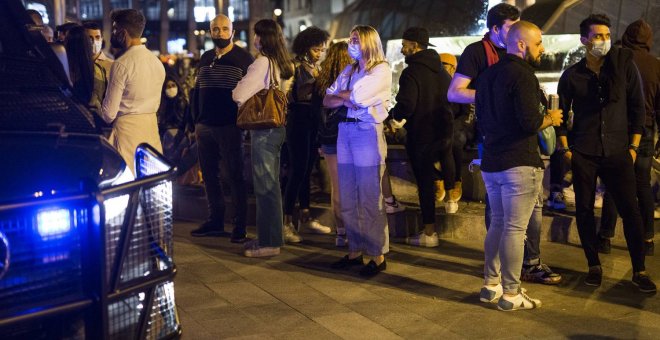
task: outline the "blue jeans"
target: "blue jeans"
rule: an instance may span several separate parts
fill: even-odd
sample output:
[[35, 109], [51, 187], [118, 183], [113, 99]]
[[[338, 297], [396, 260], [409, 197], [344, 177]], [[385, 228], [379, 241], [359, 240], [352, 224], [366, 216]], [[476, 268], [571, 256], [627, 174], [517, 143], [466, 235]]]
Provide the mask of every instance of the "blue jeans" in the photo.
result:
[[283, 221], [282, 200], [279, 177], [280, 171], [280, 151], [285, 138], [285, 128], [278, 128], [258, 130], [251, 130], [251, 156], [254, 192], [256, 200], [256, 223], [259, 246], [264, 247], [279, 247], [283, 245]]
[[501, 282], [505, 293], [517, 294], [520, 286], [520, 277], [523, 259], [525, 233], [539, 196], [539, 190], [542, 186], [543, 169], [526, 166], [521, 166], [498, 172], [481, 172], [483, 177], [489, 197], [492, 214], [491, 224], [488, 230], [485, 242], [485, 266], [484, 275], [486, 284], [497, 284]]
[[337, 154], [341, 216], [346, 229], [350, 252], [361, 252], [369, 256], [379, 256], [389, 252], [389, 236], [381, 184], [384, 172], [387, 147], [383, 133], [383, 125], [363, 122], [357, 123], [339, 123], [339, 129], [337, 147]]

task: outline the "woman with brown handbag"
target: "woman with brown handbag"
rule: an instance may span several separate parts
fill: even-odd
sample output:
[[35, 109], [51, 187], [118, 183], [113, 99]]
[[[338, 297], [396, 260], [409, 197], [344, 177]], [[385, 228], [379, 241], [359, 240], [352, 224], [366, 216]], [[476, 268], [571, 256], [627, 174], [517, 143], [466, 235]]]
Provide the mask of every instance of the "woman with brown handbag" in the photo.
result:
[[[256, 200], [256, 222], [258, 238], [246, 244], [245, 257], [264, 257], [278, 255], [283, 244], [283, 236], [282, 232], [283, 222], [282, 201], [279, 178], [280, 160], [280, 152], [285, 136], [285, 127], [280, 127], [250, 130], [251, 136], [251, 156], [254, 192]], [[255, 61], [249, 66], [247, 73], [237, 85], [233, 92], [233, 98], [239, 107], [263, 89], [268, 89], [273, 82], [281, 90], [287, 93], [294, 71], [294, 67], [286, 51], [284, 39], [280, 26], [274, 21], [269, 19], [264, 19], [257, 22], [254, 27], [254, 46], [259, 50], [259, 54]]]

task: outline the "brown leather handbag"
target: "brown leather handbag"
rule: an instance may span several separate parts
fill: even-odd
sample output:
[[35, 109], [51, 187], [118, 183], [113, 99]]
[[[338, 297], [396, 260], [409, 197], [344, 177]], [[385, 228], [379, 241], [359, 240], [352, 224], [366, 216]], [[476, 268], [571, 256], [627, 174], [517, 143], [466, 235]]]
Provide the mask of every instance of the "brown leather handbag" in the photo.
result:
[[266, 129], [280, 127], [284, 126], [286, 122], [287, 105], [288, 101], [285, 93], [278, 88], [279, 84], [274, 78], [271, 68], [272, 62], [269, 57], [269, 66], [268, 70], [270, 81], [269, 88], [261, 90], [245, 102], [238, 110], [237, 122], [237, 126], [242, 129], [251, 130]]

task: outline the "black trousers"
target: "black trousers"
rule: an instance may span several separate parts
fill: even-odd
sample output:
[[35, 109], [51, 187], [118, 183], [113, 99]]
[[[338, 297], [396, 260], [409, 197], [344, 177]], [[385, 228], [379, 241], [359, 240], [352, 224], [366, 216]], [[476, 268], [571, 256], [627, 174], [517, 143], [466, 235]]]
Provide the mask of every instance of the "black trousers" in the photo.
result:
[[455, 166], [452, 151], [452, 142], [450, 138], [427, 144], [416, 144], [410, 143], [406, 144], [406, 150], [409, 157], [418, 188], [418, 193], [422, 215], [422, 220], [424, 224], [431, 224], [435, 223], [435, 186], [434, 182], [440, 178], [439, 172], [435, 169], [434, 164], [436, 161], [440, 161], [442, 169], [442, 176], [446, 190], [453, 189], [455, 182]]
[[245, 229], [247, 214], [247, 200], [246, 183], [243, 172], [244, 166], [242, 139], [242, 131], [234, 125], [222, 126], [209, 126], [198, 123], [195, 128], [201, 171], [205, 186], [208, 203], [209, 219], [223, 226], [225, 211], [225, 203], [221, 179], [230, 186], [231, 195], [235, 210], [234, 222], [236, 227]]
[[286, 143], [288, 151], [288, 170], [286, 188], [284, 194], [283, 208], [286, 215], [292, 215], [297, 199], [300, 209], [308, 209], [310, 205], [310, 176], [313, 166], [317, 159], [318, 155], [317, 141], [318, 125], [318, 120], [312, 115], [312, 111], [308, 108], [300, 107], [290, 110], [287, 118], [286, 133]]
[[600, 265], [597, 248], [599, 242], [594, 215], [594, 203], [597, 177], [601, 178], [607, 189], [612, 194], [615, 204], [623, 219], [624, 232], [634, 272], [645, 271], [642, 232], [642, 220], [636, 198], [636, 182], [632, 158], [627, 150], [608, 156], [591, 156], [575, 151], [572, 157], [571, 165], [573, 173], [573, 183], [575, 192], [576, 210], [576, 218], [579, 236], [589, 266]]
[[[650, 183], [651, 179], [650, 176], [652, 164], [652, 158], [654, 150], [653, 136], [654, 132], [652, 128], [647, 127], [641, 141], [639, 149], [639, 153], [635, 163], [636, 191], [637, 198], [643, 223], [643, 235], [645, 239], [653, 239], [655, 231], [654, 228], [654, 211], [655, 205], [653, 193]], [[612, 195], [606, 190], [604, 197], [599, 234], [601, 237], [610, 238], [614, 237], [614, 231], [618, 214]]]

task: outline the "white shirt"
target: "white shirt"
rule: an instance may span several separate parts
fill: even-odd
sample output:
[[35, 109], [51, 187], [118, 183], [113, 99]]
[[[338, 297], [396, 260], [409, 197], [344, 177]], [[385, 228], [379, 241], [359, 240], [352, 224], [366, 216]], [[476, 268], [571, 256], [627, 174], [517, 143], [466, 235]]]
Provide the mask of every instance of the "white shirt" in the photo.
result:
[[162, 87], [165, 79], [165, 68], [158, 58], [143, 45], [131, 46], [119, 59], [118, 57], [112, 65], [107, 88], [101, 111], [101, 116], [106, 122], [110, 123], [118, 116], [133, 114], [155, 114], [160, 104]]
[[[249, 66], [246, 75], [241, 79], [232, 92], [232, 97], [239, 107], [258, 92], [263, 89], [269, 88], [270, 83], [269, 66], [268, 58], [260, 54], [255, 61]], [[279, 71], [274, 60], [271, 65], [274, 73], [274, 78], [279, 80], [279, 84], [278, 88], [283, 92], [287, 93], [293, 81], [293, 77], [286, 79], [287, 80], [279, 78]]]
[[[350, 100], [357, 108], [348, 110], [347, 118], [356, 118], [365, 122], [380, 123], [386, 119], [388, 115], [387, 108], [391, 99], [391, 91], [392, 75], [387, 63], [380, 63], [369, 72], [362, 70], [356, 71], [350, 76], [353, 66], [349, 65], [343, 70], [332, 85], [326, 90], [326, 94], [337, 95], [338, 93], [347, 89], [351, 90]], [[351, 84], [347, 87], [349, 76]]]

